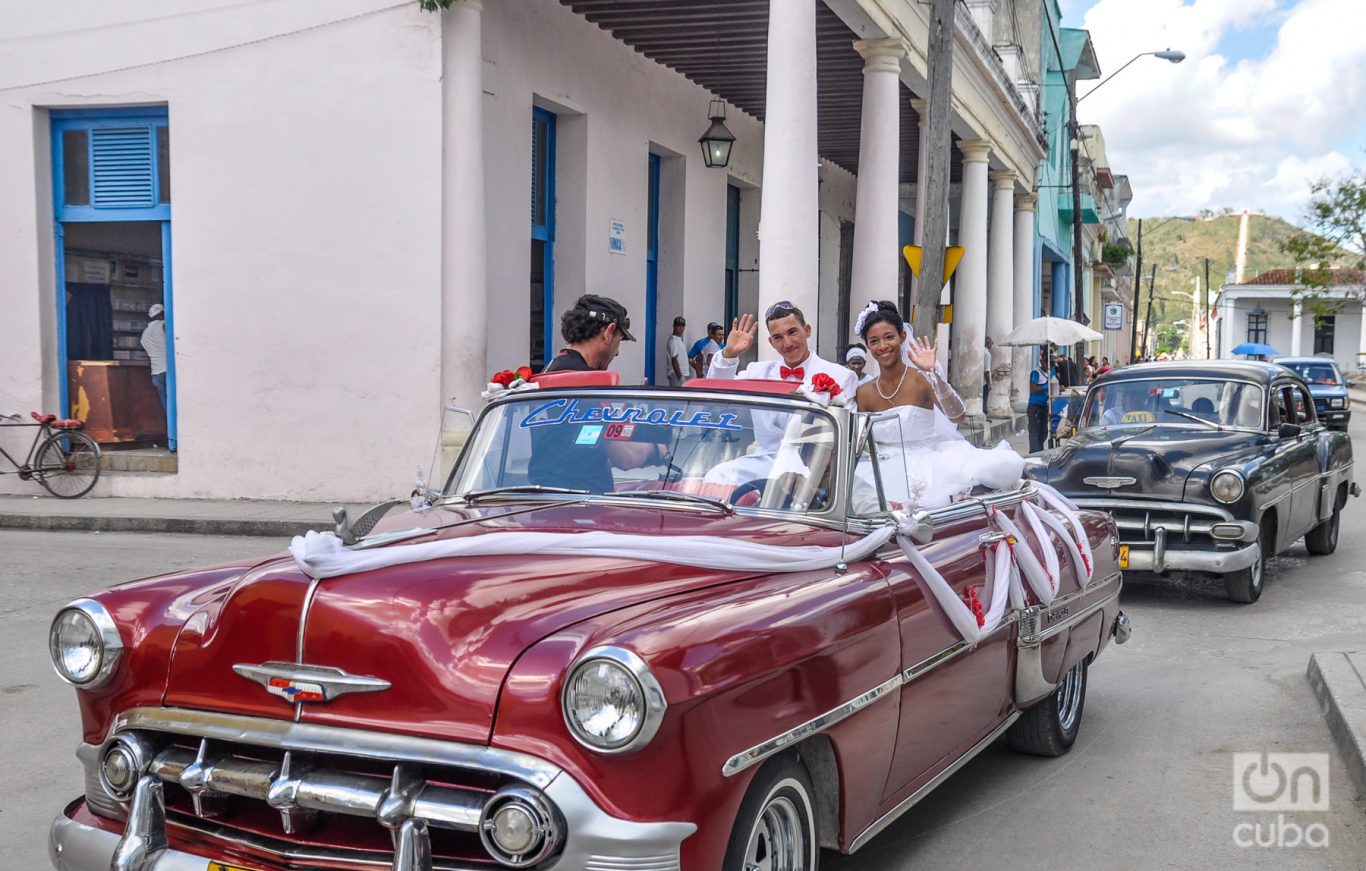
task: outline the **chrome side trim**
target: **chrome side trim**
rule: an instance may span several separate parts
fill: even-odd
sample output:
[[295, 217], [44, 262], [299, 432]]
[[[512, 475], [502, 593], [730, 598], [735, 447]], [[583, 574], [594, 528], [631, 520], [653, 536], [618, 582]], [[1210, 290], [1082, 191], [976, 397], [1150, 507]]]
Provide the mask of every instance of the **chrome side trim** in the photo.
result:
[[965, 641], [958, 642], [931, 656], [926, 658], [904, 670], [901, 674], [903, 685], [911, 682], [936, 668], [956, 658], [963, 653], [972, 651], [984, 641], [999, 633], [1020, 620], [1022, 611], [1015, 610], [1005, 616], [996, 628], [978, 640], [977, 644], [970, 644]]
[[[1063, 630], [1068, 629], [1084, 620], [1092, 614], [1115, 600], [1120, 595], [1120, 588], [1114, 592], [1072, 614], [1068, 614], [1068, 619], [1052, 625], [1032, 635], [1026, 636], [1022, 633], [1020, 639], [1020, 644], [1025, 645], [1037, 644], [1047, 640]], [[1056, 599], [1049, 609], [1056, 609], [1060, 604]], [[1112, 578], [1120, 578], [1118, 574]]]
[[1021, 713], [1017, 711], [1011, 714], [1004, 722], [933, 778], [868, 827], [851, 842], [848, 852], [853, 854], [908, 810], [924, 798], [935, 788], [989, 746], [1017, 720]]
[[904, 684], [903, 676], [899, 673], [888, 681], [798, 726], [762, 743], [734, 755], [725, 762], [722, 768], [723, 776], [730, 777], [763, 760], [784, 748], [805, 738], [823, 731], [899, 688]]
[[561, 769], [551, 763], [527, 754], [481, 746], [394, 734], [185, 709], [144, 707], [131, 709], [117, 716], [110, 729], [110, 736], [129, 730], [152, 730], [219, 741], [253, 744], [284, 750], [350, 755], [391, 762], [407, 762], [468, 768], [518, 779], [543, 789], [561, 773]]

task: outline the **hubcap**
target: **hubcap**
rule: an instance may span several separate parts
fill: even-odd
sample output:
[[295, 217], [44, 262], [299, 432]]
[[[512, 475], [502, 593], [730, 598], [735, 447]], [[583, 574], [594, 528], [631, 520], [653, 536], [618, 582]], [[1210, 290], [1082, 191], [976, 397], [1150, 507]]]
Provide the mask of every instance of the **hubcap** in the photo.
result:
[[751, 835], [745, 854], [744, 871], [805, 871], [808, 867], [808, 846], [800, 815], [795, 805], [789, 798], [780, 796], [772, 800], [765, 806]]
[[1060, 725], [1064, 730], [1070, 732], [1076, 724], [1080, 712], [1083, 686], [1082, 663], [1079, 663], [1067, 672], [1062, 686], [1058, 689], [1057, 700]]

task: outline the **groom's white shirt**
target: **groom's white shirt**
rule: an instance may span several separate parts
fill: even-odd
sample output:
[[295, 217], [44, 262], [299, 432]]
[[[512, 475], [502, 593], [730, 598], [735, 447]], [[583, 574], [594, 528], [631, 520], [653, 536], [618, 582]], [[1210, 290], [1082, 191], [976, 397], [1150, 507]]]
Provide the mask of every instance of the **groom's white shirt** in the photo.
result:
[[[714, 355], [707, 373], [707, 378], [731, 379], [735, 378], [765, 380], [796, 380], [791, 378], [783, 379], [780, 370], [788, 365], [781, 360], [764, 360], [751, 363], [742, 371], [738, 370], [739, 358], [727, 358], [722, 352]], [[803, 383], [809, 387], [815, 374], [822, 373], [834, 379], [841, 389], [849, 410], [854, 411], [859, 377], [845, 366], [825, 360], [810, 352], [806, 359], [793, 368], [803, 368]]]

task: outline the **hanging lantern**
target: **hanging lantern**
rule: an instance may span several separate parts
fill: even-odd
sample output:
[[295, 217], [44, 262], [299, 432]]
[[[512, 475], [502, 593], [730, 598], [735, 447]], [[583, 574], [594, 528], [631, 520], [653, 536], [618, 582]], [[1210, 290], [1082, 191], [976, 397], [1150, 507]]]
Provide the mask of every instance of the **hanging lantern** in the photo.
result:
[[735, 136], [724, 126], [725, 112], [724, 100], [711, 100], [709, 107], [709, 116], [711, 125], [699, 140], [702, 149], [705, 165], [710, 168], [723, 168], [728, 165]]

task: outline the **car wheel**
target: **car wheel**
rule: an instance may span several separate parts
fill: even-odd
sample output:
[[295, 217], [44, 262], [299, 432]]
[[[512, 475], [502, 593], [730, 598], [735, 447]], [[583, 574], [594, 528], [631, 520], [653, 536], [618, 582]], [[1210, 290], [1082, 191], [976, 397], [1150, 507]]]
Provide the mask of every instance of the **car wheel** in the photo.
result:
[[1306, 548], [1311, 555], [1325, 555], [1332, 554], [1336, 549], [1338, 541], [1340, 525], [1340, 510], [1336, 506], [1328, 519], [1322, 522], [1308, 533], [1305, 537]]
[[1063, 755], [1073, 744], [1079, 731], [1084, 706], [1088, 675], [1088, 663], [1083, 659], [1070, 669], [1054, 693], [1035, 706], [1025, 711], [1007, 732], [1007, 740], [1012, 750], [1033, 755], [1055, 757]]
[[819, 844], [812, 784], [805, 766], [793, 754], [773, 758], [764, 766], [751, 784], [740, 807], [728, 846], [724, 868], [728, 871], [817, 871]]
[[1248, 604], [1256, 602], [1260, 597], [1264, 584], [1265, 563], [1274, 555], [1271, 550], [1274, 539], [1274, 529], [1270, 527], [1271, 518], [1264, 518], [1258, 541], [1259, 545], [1259, 555], [1255, 562], [1247, 568], [1225, 574], [1226, 595], [1229, 600], [1237, 603]]

